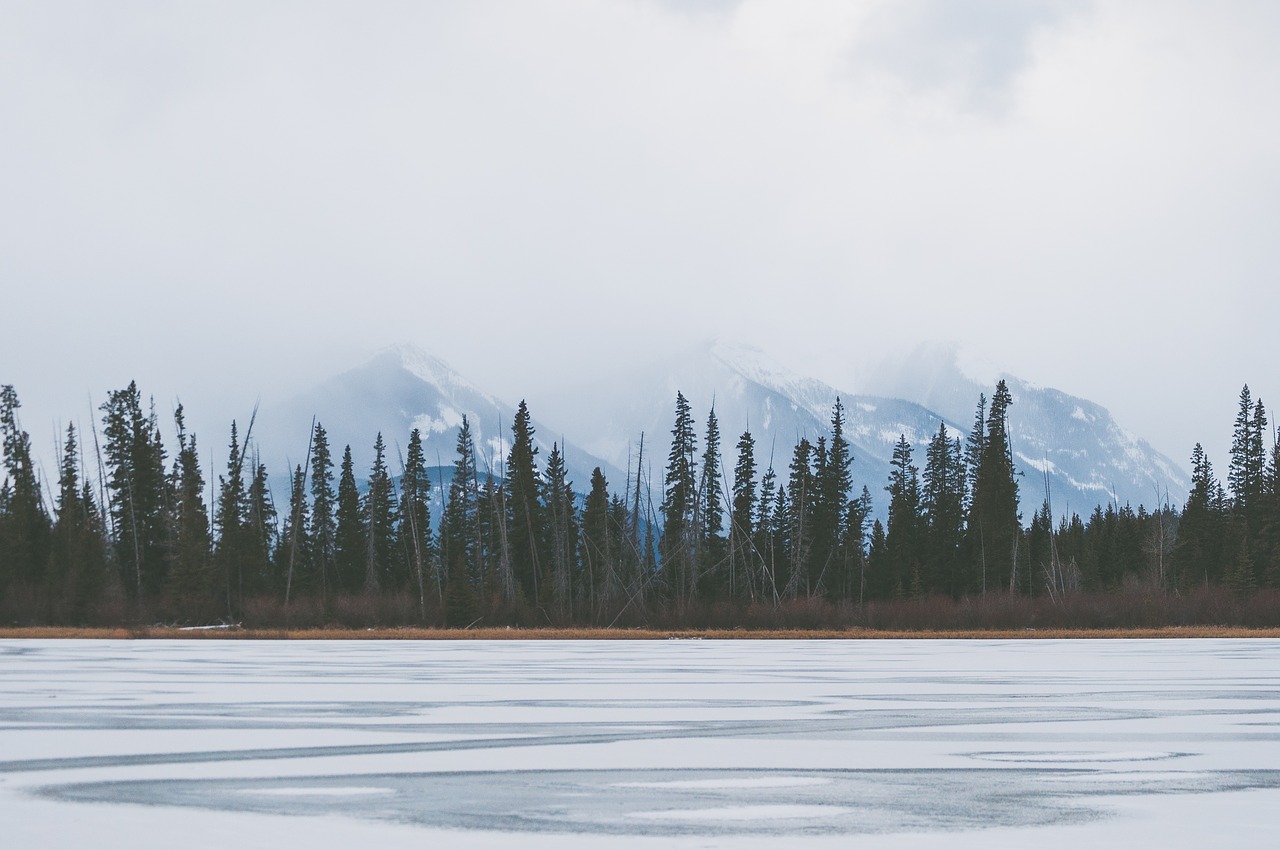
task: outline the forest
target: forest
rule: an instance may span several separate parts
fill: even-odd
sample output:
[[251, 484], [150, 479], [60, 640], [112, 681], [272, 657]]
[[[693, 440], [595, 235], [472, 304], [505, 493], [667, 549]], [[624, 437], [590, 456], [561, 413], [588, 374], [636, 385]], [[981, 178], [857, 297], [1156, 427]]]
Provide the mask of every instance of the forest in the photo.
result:
[[[0, 388], [4, 481], [0, 491], [0, 625], [236, 624], [289, 627], [332, 626], [714, 628], [1016, 628], [1280, 624], [1280, 456], [1262, 402], [1241, 389], [1225, 487], [1198, 443], [1191, 452], [1192, 488], [1184, 506], [1099, 505], [1086, 517], [1055, 518], [1049, 502], [1024, 518], [1007, 431], [1007, 411], [1014, 401], [1003, 381], [977, 401], [972, 429], [963, 440], [940, 425], [919, 459], [905, 434], [898, 439], [884, 493], [851, 492], [852, 455], [841, 400], [834, 399], [827, 433], [799, 439], [785, 468], [761, 467], [749, 431], [726, 452], [713, 406], [704, 424], [693, 421], [689, 400], [678, 393], [660, 482], [641, 474], [650, 448], [642, 434], [626, 481], [609, 483], [598, 468], [586, 483], [569, 481], [559, 445], [540, 459], [528, 408], [522, 401], [511, 424], [510, 449], [501, 468], [480, 470], [469, 424], [464, 416], [450, 475], [432, 478], [417, 429], [393, 467], [382, 433], [375, 436], [372, 468], [357, 475], [349, 445], [337, 452], [320, 421], [312, 424], [305, 461], [290, 471], [288, 493], [276, 495], [247, 428], [231, 423], [226, 468], [209, 481], [180, 404], [173, 414], [176, 444], [165, 446], [156, 410], [134, 384], [109, 393], [89, 436], [69, 426], [57, 454], [56, 482], [36, 466], [14, 387]], [[887, 522], [876, 518], [873, 499], [887, 499]]]

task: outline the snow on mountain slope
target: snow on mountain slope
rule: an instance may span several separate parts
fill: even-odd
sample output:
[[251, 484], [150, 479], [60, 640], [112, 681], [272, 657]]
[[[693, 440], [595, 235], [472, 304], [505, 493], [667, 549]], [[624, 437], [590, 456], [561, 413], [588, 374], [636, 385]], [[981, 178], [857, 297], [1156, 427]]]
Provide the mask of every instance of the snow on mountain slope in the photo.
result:
[[1046, 475], [1055, 514], [1090, 512], [1095, 505], [1114, 501], [1149, 507], [1166, 500], [1179, 508], [1186, 500], [1190, 478], [1179, 465], [1115, 422], [1108, 410], [1093, 402], [1050, 388], [1041, 387], [1004, 372], [953, 344], [923, 346], [899, 362], [882, 364], [864, 380], [879, 391], [909, 399], [971, 428], [979, 394], [992, 395], [996, 378], [1004, 377], [1014, 400], [1009, 410], [1009, 429], [1016, 468], [1023, 473], [1019, 481], [1024, 519], [1040, 506], [1046, 496]]
[[[473, 434], [480, 471], [500, 469], [509, 450], [515, 407], [478, 388], [439, 358], [410, 345], [399, 345], [383, 350], [356, 368], [335, 376], [275, 408], [265, 407], [260, 418], [259, 442], [277, 452], [287, 449], [294, 463], [300, 462], [306, 451], [307, 430], [313, 414], [328, 434], [336, 465], [345, 445], [351, 445], [359, 481], [364, 479], [372, 461], [374, 436], [381, 431], [387, 446], [387, 463], [394, 476], [399, 474], [400, 458], [412, 429], [420, 428], [428, 466], [451, 466], [456, 456], [456, 440], [465, 414]], [[610, 465], [562, 438], [562, 432], [546, 426], [534, 418], [535, 440], [543, 464], [554, 442], [561, 444], [571, 480], [581, 492], [589, 486], [591, 470], [599, 464], [611, 481], [622, 474]]]

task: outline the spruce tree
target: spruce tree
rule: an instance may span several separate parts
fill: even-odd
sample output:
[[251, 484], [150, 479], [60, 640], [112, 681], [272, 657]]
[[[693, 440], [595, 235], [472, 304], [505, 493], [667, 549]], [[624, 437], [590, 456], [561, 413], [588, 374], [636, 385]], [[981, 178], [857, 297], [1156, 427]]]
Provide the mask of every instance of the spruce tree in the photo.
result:
[[335, 585], [341, 586], [336, 569], [337, 535], [336, 504], [337, 498], [333, 488], [333, 465], [326, 431], [320, 423], [315, 424], [311, 457], [311, 515], [309, 529], [309, 536], [312, 548], [311, 566], [314, 573], [312, 579], [304, 584], [310, 584], [324, 602]]
[[468, 626], [479, 617], [479, 557], [480, 553], [478, 511], [479, 498], [475, 452], [468, 419], [464, 414], [456, 445], [456, 458], [441, 530], [441, 556], [445, 566], [446, 583], [446, 616], [450, 626]]
[[374, 444], [374, 460], [363, 505], [367, 535], [367, 549], [364, 567], [364, 588], [366, 593], [375, 593], [382, 589], [391, 590], [399, 589], [400, 585], [393, 573], [394, 539], [396, 507], [396, 499], [385, 457], [385, 444], [379, 431]]
[[[1182, 589], [1219, 580], [1223, 576], [1226, 520], [1221, 497], [1221, 486], [1214, 474], [1212, 466], [1201, 445], [1197, 442], [1191, 454], [1192, 472], [1190, 493], [1182, 512], [1171, 558], [1173, 572], [1172, 583]], [[1232, 558], [1238, 553], [1230, 552]]]
[[233, 420], [232, 424], [226, 475], [219, 477], [219, 494], [215, 511], [215, 529], [217, 533], [214, 557], [228, 616], [237, 618], [242, 613], [245, 587], [245, 566], [251, 557], [251, 539], [247, 522], [247, 495], [242, 473], [244, 457], [239, 441], [237, 426]]
[[811, 594], [810, 577], [811, 551], [813, 540], [813, 509], [817, 497], [812, 462], [813, 448], [808, 439], [802, 437], [795, 447], [789, 469], [789, 476], [786, 491], [787, 548], [788, 556], [783, 594], [790, 598]]
[[0, 434], [5, 474], [3, 509], [0, 513], [0, 593], [7, 581], [18, 579], [33, 589], [42, 585], [49, 554], [51, 523], [43, 501], [33, 460], [29, 435], [19, 425], [17, 413], [20, 404], [13, 385], [4, 385], [0, 390]]
[[676, 400], [675, 421], [672, 431], [672, 443], [664, 479], [664, 496], [661, 507], [663, 522], [662, 534], [659, 544], [663, 572], [669, 588], [678, 600], [691, 600], [696, 593], [697, 565], [697, 530], [694, 526], [694, 519], [697, 508], [697, 484], [695, 464], [696, 443], [693, 419], [689, 403], [679, 391]]
[[246, 573], [248, 590], [255, 593], [265, 592], [275, 595], [283, 595], [283, 575], [276, 570], [275, 551], [278, 544], [278, 516], [270, 489], [268, 472], [264, 464], [258, 462], [253, 465], [253, 476], [250, 481], [246, 502], [246, 524], [247, 554]]
[[405, 566], [403, 571], [419, 599], [420, 608], [425, 614], [425, 599], [428, 592], [438, 600], [442, 598], [442, 589], [438, 581], [438, 576], [433, 569], [435, 547], [432, 533], [430, 504], [431, 482], [427, 472], [422, 439], [419, 429], [414, 428], [410, 434], [401, 482], [396, 535], [400, 545], [400, 555]]
[[548, 459], [544, 484], [543, 502], [545, 506], [548, 526], [549, 559], [547, 581], [550, 587], [550, 602], [559, 619], [564, 623], [572, 614], [573, 587], [572, 583], [577, 563], [577, 520], [575, 506], [575, 497], [562, 454], [554, 442]]
[[136, 382], [131, 382], [125, 390], [111, 391], [102, 406], [105, 444], [103, 448], [108, 474], [116, 559], [123, 585], [132, 598], [155, 597], [165, 584], [168, 564], [166, 548], [168, 524], [165, 454], [154, 411], [144, 415]]
[[762, 590], [757, 581], [758, 571], [754, 545], [756, 508], [757, 504], [756, 477], [756, 465], [754, 455], [754, 439], [749, 431], [744, 431], [737, 444], [737, 459], [735, 463], [730, 516], [729, 547], [730, 574], [729, 589], [732, 596], [747, 595], [753, 598]]
[[276, 552], [276, 572], [283, 582], [283, 592], [286, 605], [300, 594], [319, 589], [308, 586], [313, 578], [312, 561], [312, 544], [308, 529], [310, 516], [306, 493], [307, 470], [300, 464], [294, 468], [291, 480], [289, 504]]
[[52, 530], [47, 576], [48, 622], [85, 625], [102, 592], [106, 575], [106, 549], [92, 497], [87, 487], [82, 488], [79, 479], [79, 450], [74, 426], [68, 426], [61, 464], [56, 518]]
[[171, 563], [166, 582], [166, 592], [175, 613], [180, 619], [191, 621], [208, 619], [214, 613], [217, 583], [211, 558], [211, 540], [208, 511], [204, 498], [205, 481], [201, 471], [196, 435], [187, 433], [183, 408], [180, 404], [175, 411], [178, 451], [173, 473], [172, 491], [174, 495]]
[[720, 433], [714, 405], [709, 412], [700, 472], [697, 515], [702, 534], [700, 545], [700, 586], [706, 595], [717, 596], [727, 591], [727, 575], [725, 571], [727, 552], [727, 542], [723, 536], [724, 506], [722, 495], [721, 478]]
[[356, 592], [363, 587], [367, 560], [367, 532], [355, 477], [350, 445], [346, 445], [341, 462], [336, 500], [334, 544], [334, 569], [336, 587], [348, 593]]
[[[1001, 380], [997, 386], [985, 424], [985, 437], [981, 442], [981, 451], [973, 481], [968, 530], [970, 552], [976, 557], [976, 565], [984, 594], [989, 589], [1006, 588], [1012, 592], [1017, 589], [1017, 559], [1021, 530], [1018, 508], [1018, 491], [1007, 429], [1007, 409], [1013, 402], [1005, 381]], [[972, 452], [975, 444], [971, 438], [970, 448]]]
[[814, 518], [814, 545], [813, 566], [820, 576], [825, 576], [826, 589], [829, 596], [840, 597], [848, 587], [849, 579], [850, 553], [844, 549], [847, 536], [846, 522], [850, 505], [851, 467], [853, 460], [850, 444], [844, 435], [845, 417], [843, 404], [838, 396], [832, 409], [829, 447], [818, 452], [820, 462], [815, 482], [817, 495]]
[[965, 473], [959, 439], [949, 439], [946, 424], [940, 422], [938, 431], [929, 443], [923, 476], [922, 513], [927, 528], [922, 557], [925, 571], [924, 581], [930, 590], [945, 593], [957, 598], [967, 589], [960, 573], [959, 556], [964, 530]]
[[581, 522], [582, 597], [588, 620], [596, 623], [606, 602], [616, 597], [619, 592], [616, 567], [617, 557], [615, 540], [611, 527], [611, 505], [606, 477], [598, 466], [592, 472], [591, 485], [586, 499]]
[[912, 463], [912, 447], [905, 435], [901, 435], [893, 451], [889, 484], [886, 488], [890, 496], [886, 541], [886, 568], [890, 575], [888, 581], [895, 595], [916, 591], [921, 587], [921, 566], [922, 520], [920, 512], [920, 491], [918, 468]]
[[508, 536], [511, 565], [517, 585], [524, 597], [536, 605], [539, 601], [539, 582], [546, 560], [545, 521], [541, 499], [542, 482], [536, 466], [538, 448], [533, 444], [534, 431], [526, 402], [521, 400], [512, 425], [513, 440], [506, 467], [506, 500], [510, 514]]

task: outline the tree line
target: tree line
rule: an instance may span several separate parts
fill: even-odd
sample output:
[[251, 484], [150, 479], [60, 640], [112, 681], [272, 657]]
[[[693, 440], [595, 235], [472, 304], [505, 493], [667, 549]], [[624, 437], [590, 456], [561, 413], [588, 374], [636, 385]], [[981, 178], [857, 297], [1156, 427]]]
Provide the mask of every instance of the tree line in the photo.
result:
[[1026, 597], [1061, 605], [1083, 593], [1112, 593], [1133, 587], [1173, 595], [1211, 586], [1244, 596], [1280, 585], [1280, 451], [1268, 432], [1265, 407], [1242, 389], [1225, 487], [1198, 443], [1192, 453], [1192, 489], [1184, 506], [1098, 505], [1088, 517], [1055, 518], [1048, 500], [1024, 524], [1007, 428], [1011, 394], [1002, 380], [989, 400], [981, 395], [968, 436], [952, 435], [943, 422], [925, 447], [922, 470], [906, 434], [897, 441], [886, 486], [887, 522], [874, 517], [872, 492], [851, 492], [853, 455], [840, 399], [834, 401], [827, 433], [798, 439], [786, 467], [761, 466], [751, 432], [738, 436], [729, 466], [714, 405], [700, 428], [683, 393], [677, 393], [670, 443], [657, 492], [647, 473], [645, 436], [623, 482], [609, 482], [598, 467], [584, 489], [570, 481], [559, 444], [541, 461], [527, 404], [520, 402], [511, 426], [510, 450], [498, 469], [481, 469], [469, 423], [463, 417], [449, 481], [426, 465], [421, 432], [414, 428], [393, 465], [382, 434], [375, 437], [373, 465], [358, 481], [349, 445], [337, 456], [322, 423], [312, 423], [305, 461], [290, 471], [288, 492], [278, 503], [248, 428], [231, 425], [225, 468], [209, 483], [180, 404], [173, 414], [176, 445], [165, 446], [154, 404], [146, 405], [136, 383], [108, 394], [88, 442], [70, 425], [59, 450], [56, 485], [36, 468], [13, 386], [0, 388], [0, 418], [5, 478], [0, 490], [0, 618], [16, 624], [118, 624], [148, 618], [171, 622], [364, 623], [442, 625], [632, 625], [674, 615], [694, 626], [712, 609], [768, 611], [818, 601], [848, 611], [891, 600]]

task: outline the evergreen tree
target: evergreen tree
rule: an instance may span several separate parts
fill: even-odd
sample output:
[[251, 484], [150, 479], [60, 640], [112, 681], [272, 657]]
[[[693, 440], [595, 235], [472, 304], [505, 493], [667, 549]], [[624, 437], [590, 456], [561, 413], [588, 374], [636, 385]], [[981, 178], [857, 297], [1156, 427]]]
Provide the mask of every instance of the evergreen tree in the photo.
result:
[[912, 446], [903, 434], [895, 445], [891, 464], [890, 481], [886, 489], [890, 496], [886, 545], [886, 566], [891, 576], [890, 580], [895, 596], [908, 592], [918, 596], [922, 586], [920, 573], [921, 565], [920, 545], [923, 525], [920, 510], [920, 489], [918, 469], [912, 462]]
[[48, 622], [83, 624], [88, 620], [93, 605], [98, 601], [104, 585], [106, 572], [106, 553], [104, 540], [92, 497], [87, 487], [82, 488], [79, 479], [79, 450], [74, 426], [68, 426], [61, 464], [56, 520], [53, 524], [47, 576]]
[[777, 573], [783, 556], [778, 546], [777, 521], [775, 514], [782, 488], [778, 486], [776, 474], [771, 464], [762, 477], [760, 487], [760, 497], [757, 510], [753, 546], [760, 560], [760, 578], [761, 596], [777, 604], [780, 595], [776, 580]]
[[[992, 399], [985, 426], [985, 437], [981, 443], [981, 452], [973, 482], [968, 529], [970, 550], [977, 559], [976, 565], [983, 590], [1006, 587], [1011, 591], [1017, 590], [1017, 557], [1021, 531], [1018, 509], [1018, 492], [1007, 429], [1007, 409], [1013, 402], [1005, 382], [1001, 380]], [[971, 452], [974, 445], [971, 437]]]
[[744, 593], [753, 598], [764, 590], [757, 581], [758, 571], [754, 540], [757, 503], [756, 482], [756, 465], [754, 455], [754, 439], [749, 431], [744, 431], [737, 444], [737, 459], [735, 463], [730, 516], [729, 549], [730, 575], [729, 587], [730, 595], [736, 596]]
[[336, 500], [334, 543], [334, 560], [335, 586], [348, 593], [355, 592], [363, 587], [367, 557], [367, 534], [356, 481], [350, 447], [346, 445], [341, 462]]
[[510, 514], [508, 535], [512, 570], [521, 593], [536, 605], [539, 601], [539, 580], [546, 561], [545, 520], [540, 499], [542, 484], [536, 465], [538, 449], [533, 443], [534, 431], [526, 403], [522, 400], [519, 405], [512, 425], [513, 441], [506, 468], [507, 503]]
[[847, 521], [850, 509], [851, 467], [853, 460], [850, 445], [844, 434], [845, 417], [843, 404], [838, 396], [832, 410], [829, 449], [821, 438], [817, 454], [819, 462], [815, 478], [816, 496], [813, 523], [814, 542], [811, 569], [815, 571], [812, 583], [816, 586], [821, 583], [831, 598], [848, 598], [853, 553], [844, 549], [848, 539]]
[[274, 556], [277, 545], [278, 525], [278, 516], [270, 489], [268, 473], [264, 463], [254, 463], [253, 474], [247, 494], [245, 519], [246, 523], [247, 557], [245, 569], [248, 587], [254, 592], [267, 592], [273, 594], [283, 594], [283, 575], [277, 572]]
[[425, 613], [425, 599], [428, 591], [439, 600], [442, 590], [437, 575], [432, 568], [435, 547], [432, 534], [430, 505], [431, 483], [427, 473], [422, 439], [419, 429], [415, 428], [410, 433], [405, 464], [401, 480], [397, 533], [401, 554], [405, 567], [403, 571], [418, 596], [421, 610]]
[[479, 617], [480, 546], [478, 514], [479, 496], [474, 445], [468, 420], [464, 414], [456, 446], [456, 458], [441, 530], [441, 555], [445, 565], [446, 585], [446, 616], [451, 626], [468, 626]]
[[696, 593], [697, 565], [697, 529], [694, 522], [697, 505], [697, 483], [695, 467], [696, 442], [692, 415], [688, 401], [678, 391], [676, 400], [675, 421], [672, 431], [672, 443], [664, 480], [664, 496], [661, 508], [663, 519], [662, 535], [659, 544], [663, 572], [668, 585], [678, 600], [691, 600]]
[[582, 596], [589, 621], [596, 622], [602, 611], [605, 602], [616, 597], [620, 591], [616, 573], [617, 551], [611, 517], [611, 505], [606, 477], [597, 466], [592, 473], [591, 483], [582, 515], [581, 552], [583, 579]]
[[1264, 440], [1266, 421], [1265, 411], [1259, 399], [1258, 405], [1253, 404], [1247, 383], [1241, 391], [1238, 414], [1234, 425], [1228, 480], [1234, 507], [1239, 515], [1248, 520], [1261, 501], [1264, 490], [1266, 459]]
[[375, 456], [363, 505], [367, 532], [367, 549], [364, 566], [364, 585], [366, 593], [375, 593], [382, 589], [394, 590], [399, 588], [393, 573], [393, 558], [395, 550], [394, 532], [395, 528], [396, 499], [385, 458], [385, 445], [380, 431], [373, 446]]
[[291, 480], [289, 507], [276, 551], [276, 573], [282, 578], [284, 597], [286, 604], [301, 593], [319, 589], [308, 586], [313, 578], [312, 563], [312, 543], [308, 529], [309, 523], [309, 509], [306, 493], [307, 470], [300, 464], [294, 468]]
[[226, 602], [228, 617], [237, 617], [242, 613], [245, 590], [245, 564], [251, 557], [252, 543], [247, 521], [247, 495], [242, 474], [244, 455], [240, 447], [237, 426], [233, 420], [226, 475], [219, 477], [220, 488], [215, 514], [215, 526], [217, 537], [214, 552], [214, 558]]
[[1173, 571], [1172, 582], [1174, 586], [1185, 589], [1195, 585], [1220, 580], [1224, 571], [1224, 537], [1226, 520], [1220, 483], [1215, 478], [1212, 466], [1201, 445], [1197, 442], [1191, 456], [1192, 469], [1191, 489], [1180, 519], [1177, 538], [1171, 557]]
[[49, 556], [51, 523], [42, 498], [31, 450], [29, 435], [20, 428], [17, 413], [20, 403], [13, 385], [4, 385], [0, 390], [0, 434], [5, 474], [4, 495], [0, 502], [0, 594], [8, 582], [17, 579], [34, 588], [42, 584]]
[[724, 509], [721, 485], [722, 472], [721, 467], [719, 424], [713, 406], [708, 415], [706, 435], [699, 479], [698, 506], [695, 510], [703, 534], [699, 544], [701, 565], [699, 585], [706, 595], [717, 596], [727, 591], [727, 575], [721, 575], [726, 564], [727, 542], [723, 535]]
[[924, 580], [927, 588], [958, 598], [967, 588], [960, 569], [959, 557], [964, 530], [965, 474], [960, 439], [949, 439], [946, 423], [940, 423], [938, 432], [930, 441], [926, 456], [921, 507], [926, 528], [922, 559], [925, 571]]
[[813, 540], [813, 511], [817, 496], [812, 463], [813, 448], [807, 439], [802, 437], [795, 448], [789, 470], [786, 504], [788, 508], [787, 547], [789, 555], [785, 588], [785, 595], [790, 598], [811, 594], [813, 589], [810, 584], [811, 551]]
[[[337, 497], [333, 489], [333, 466], [327, 434], [322, 425], [317, 423], [314, 429], [311, 456], [311, 515], [309, 529], [309, 537], [311, 545], [311, 567], [314, 574], [310, 580], [303, 582], [304, 586], [309, 583], [324, 601], [335, 584], [341, 586], [336, 568], [337, 536], [336, 504]], [[351, 482], [354, 486], [354, 475]]]
[[108, 471], [117, 564], [121, 567], [121, 581], [132, 597], [155, 596], [164, 585], [167, 572], [166, 538], [169, 521], [166, 508], [167, 486], [164, 451], [154, 413], [144, 414], [136, 383], [131, 382], [126, 389], [110, 392], [102, 407], [105, 443], [103, 450]]
[[172, 490], [174, 494], [173, 517], [173, 550], [166, 585], [167, 596], [177, 615], [184, 620], [204, 620], [213, 614], [217, 583], [211, 557], [211, 541], [208, 510], [204, 498], [205, 481], [201, 470], [196, 435], [187, 433], [183, 408], [180, 404], [175, 411], [175, 423], [179, 449], [173, 472]]
[[553, 609], [560, 620], [564, 621], [572, 614], [572, 579], [576, 569], [577, 547], [577, 522], [572, 485], [568, 480], [564, 459], [557, 444], [553, 443], [546, 470], [543, 499], [547, 516], [549, 551], [549, 573], [546, 578], [549, 586]]

